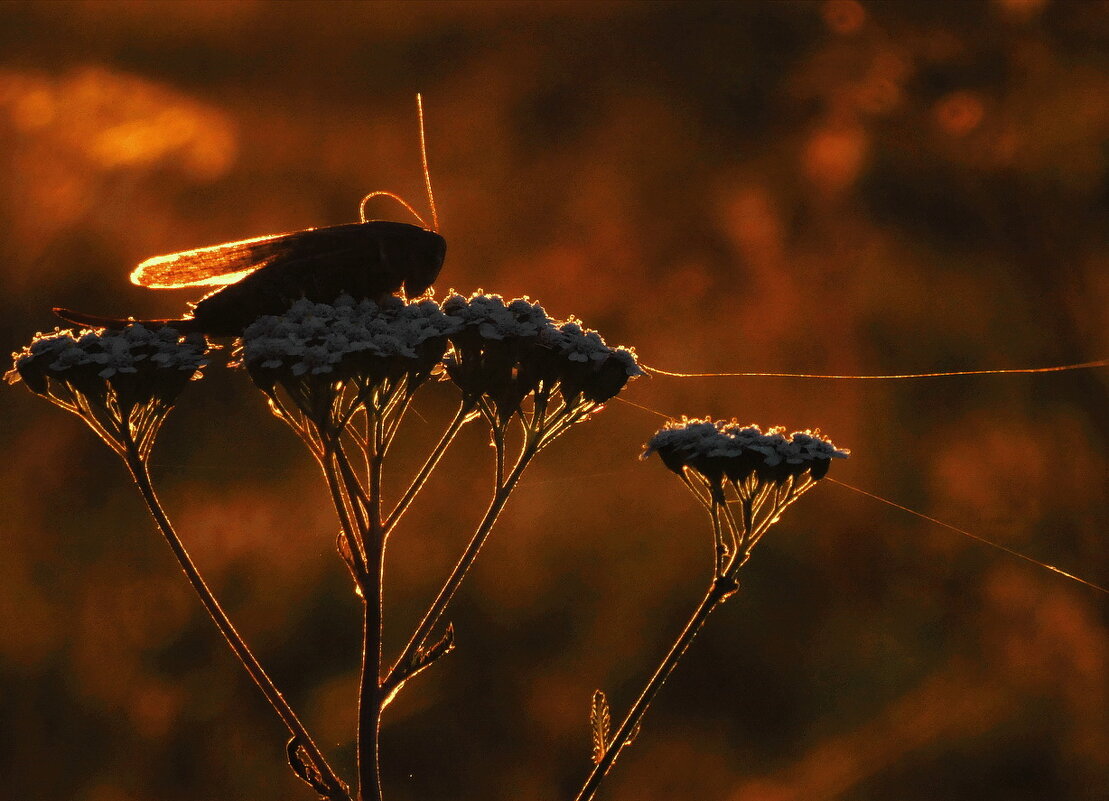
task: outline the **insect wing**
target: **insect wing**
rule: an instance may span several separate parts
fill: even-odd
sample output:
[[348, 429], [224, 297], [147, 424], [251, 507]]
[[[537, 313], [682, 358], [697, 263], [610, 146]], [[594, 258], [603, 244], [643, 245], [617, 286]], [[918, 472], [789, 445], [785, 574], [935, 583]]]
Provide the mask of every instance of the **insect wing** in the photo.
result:
[[355, 245], [367, 239], [367, 229], [377, 224], [353, 223], [258, 237], [154, 257], [141, 263], [131, 274], [131, 283], [150, 288], [178, 288], [194, 286], [221, 286], [236, 283], [248, 274], [272, 263], [293, 260]]
[[175, 288], [235, 283], [245, 275], [269, 263], [288, 247], [288, 241], [305, 232], [297, 232], [259, 237], [154, 257], [144, 261], [135, 268], [130, 277], [133, 284], [150, 288]]
[[272, 260], [266, 269], [253, 271], [234, 284], [215, 290], [197, 303], [193, 310], [193, 317], [204, 332], [217, 336], [234, 336], [258, 316], [280, 313], [299, 297], [306, 297], [317, 302], [333, 300], [364, 270], [357, 269], [364, 263], [364, 251], [360, 248], [345, 248], [336, 250], [327, 250], [298, 258], [281, 258]]

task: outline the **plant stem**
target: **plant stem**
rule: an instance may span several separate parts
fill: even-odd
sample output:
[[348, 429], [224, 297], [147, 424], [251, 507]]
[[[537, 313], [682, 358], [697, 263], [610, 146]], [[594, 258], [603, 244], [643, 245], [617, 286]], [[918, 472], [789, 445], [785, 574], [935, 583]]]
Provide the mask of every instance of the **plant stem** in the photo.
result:
[[156, 524], [161, 531], [204, 607], [236, 656], [298, 743], [308, 754], [326, 786], [328, 799], [350, 801], [350, 796], [291, 707], [266, 673], [232, 623], [203, 579], [165, 513], [153, 489], [146, 464], [139, 456], [133, 442], [129, 442], [125, 462]]
[[[369, 527], [368, 516], [372, 501], [363, 488], [358, 476], [346, 455], [345, 450], [340, 442], [336, 441], [333, 449], [335, 460], [342, 474], [346, 487], [346, 494], [347, 500], [359, 527], [359, 531], [367, 531]], [[369, 464], [370, 457], [367, 451], [367, 473], [372, 469]]]
[[383, 526], [386, 537], [394, 527], [424, 484], [444, 454], [447, 448], [471, 412], [472, 406], [464, 401], [461, 405], [442, 436], [402, 497], [390, 513]]
[[358, 590], [362, 591], [362, 584], [367, 573], [367, 564], [368, 556], [365, 551], [362, 537], [352, 521], [350, 507], [353, 506], [340, 483], [335, 468], [332, 455], [328, 453], [323, 458], [322, 465], [333, 503], [340, 521], [341, 530], [350, 550]]
[[499, 484], [486, 513], [453, 570], [402, 652], [382, 683], [386, 702], [391, 701], [399, 687], [408, 677], [407, 673], [414, 657], [438, 623], [481, 548], [520, 477], [535, 451], [535, 442], [528, 442], [504, 484]]
[[[379, 758], [379, 737], [383, 695], [380, 679], [382, 648], [384, 537], [381, 515], [381, 493], [385, 430], [376, 420], [372, 428], [373, 443], [370, 456], [369, 517], [369, 530], [364, 532], [368, 572], [361, 586], [363, 602], [363, 647], [358, 706], [357, 756], [359, 783], [358, 801], [381, 801]], [[351, 474], [349, 481], [357, 481], [356, 477]]]
[[737, 585], [733, 578], [721, 577], [715, 580], [694, 613], [645, 687], [607, 746], [604, 754], [589, 776], [576, 797], [576, 801], [590, 801], [594, 796], [601, 782], [628, 742], [654, 698], [714, 609], [735, 591]]
[[359, 785], [358, 801], [381, 801], [379, 762], [379, 737], [382, 702], [382, 692], [379, 682], [382, 613], [381, 598], [381, 571], [382, 561], [379, 554], [371, 554], [371, 568], [362, 589], [363, 599], [363, 654], [360, 679], [358, 706], [357, 753]]

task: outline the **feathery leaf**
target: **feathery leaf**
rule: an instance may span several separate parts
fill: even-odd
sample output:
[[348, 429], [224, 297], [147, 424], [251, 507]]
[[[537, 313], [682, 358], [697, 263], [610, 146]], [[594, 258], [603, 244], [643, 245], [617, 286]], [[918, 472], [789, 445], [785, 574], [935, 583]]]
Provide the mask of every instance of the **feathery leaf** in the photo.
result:
[[608, 742], [611, 720], [609, 706], [604, 692], [598, 689], [593, 695], [590, 716], [590, 721], [592, 740], [592, 759], [595, 764], [600, 763], [608, 746]]

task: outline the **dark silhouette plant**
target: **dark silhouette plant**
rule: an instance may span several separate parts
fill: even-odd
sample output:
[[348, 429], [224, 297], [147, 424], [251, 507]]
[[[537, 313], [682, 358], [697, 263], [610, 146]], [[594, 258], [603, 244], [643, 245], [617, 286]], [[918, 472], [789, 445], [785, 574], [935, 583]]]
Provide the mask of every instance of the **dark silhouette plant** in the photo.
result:
[[[204, 606], [237, 657], [289, 730], [288, 761], [296, 775], [327, 801], [381, 801], [379, 741], [383, 711], [408, 682], [455, 648], [454, 627], [441, 625], [445, 611], [532, 459], [570, 428], [602, 410], [640, 371], [633, 350], [611, 347], [576, 321], [553, 321], [540, 305], [525, 298], [510, 301], [480, 292], [469, 297], [452, 295], [441, 303], [427, 298], [407, 302], [393, 296], [380, 302], [343, 295], [328, 304], [299, 299], [280, 314], [259, 317], [237, 338], [233, 365], [244, 368], [277, 417], [294, 429], [322, 470], [339, 523], [337, 550], [348, 568], [363, 609], [363, 649], [357, 704], [357, 783], [353, 792], [330, 766], [325, 755], [240, 636], [193, 563], [152, 488], [147, 464], [156, 434], [184, 387], [208, 365], [208, 345], [203, 336], [133, 323], [117, 330], [58, 331], [38, 335], [16, 358], [8, 377], [83, 418], [123, 460], [150, 512]], [[608, 701], [600, 690], [594, 694], [590, 717], [594, 767], [576, 798], [589, 800], [638, 727], [649, 705], [711, 612], [738, 589], [738, 573], [770, 526], [826, 473], [831, 459], [848, 455], [814, 432], [783, 433], [721, 422], [682, 420], [654, 434], [647, 447], [684, 481], [711, 517], [714, 547], [714, 571], [705, 597], [613, 735]], [[488, 428], [495, 455], [493, 495], [469, 542], [399, 655], [387, 662], [383, 653], [383, 568], [389, 538], [462, 427], [480, 419]], [[399, 498], [388, 507], [382, 494], [387, 458], [416, 392], [431, 381], [451, 381], [460, 391], [459, 407]]]

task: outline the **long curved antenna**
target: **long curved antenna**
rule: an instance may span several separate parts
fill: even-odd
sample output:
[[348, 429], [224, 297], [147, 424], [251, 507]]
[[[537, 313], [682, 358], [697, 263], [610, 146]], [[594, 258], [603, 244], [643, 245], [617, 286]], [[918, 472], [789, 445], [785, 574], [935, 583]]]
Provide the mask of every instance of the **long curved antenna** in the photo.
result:
[[[950, 524], [878, 495], [830, 477], [826, 477], [821, 480], [830, 482], [908, 513], [936, 525], [963, 535], [971, 539], [1048, 570], [1091, 588], [1102, 593], [1109, 594], [1109, 588], [1063, 570], [1056, 566], [1041, 561], [999, 543]], [[678, 419], [653, 408], [630, 401], [625, 398], [617, 396], [615, 400], [668, 420]]]
[[[432, 188], [428, 163], [424, 119], [422, 101], [422, 97], [418, 92], [417, 97], [418, 125], [422, 167], [425, 185], [432, 218], [431, 230], [437, 233], [439, 229], [437, 209]], [[366, 215], [366, 207], [368, 202], [374, 198], [381, 196], [388, 197], [401, 205], [418, 220], [422, 227], [428, 228], [427, 221], [414, 207], [398, 194], [385, 190], [376, 190], [364, 196], [360, 203], [359, 211], [360, 221], [364, 223], [368, 221]]]
[[427, 227], [426, 221], [410, 204], [397, 194], [386, 190], [376, 190], [364, 196], [361, 201], [359, 213], [361, 222], [367, 222], [365, 210], [368, 202], [372, 199], [379, 196], [384, 196], [392, 199], [399, 203], [415, 217], [423, 227]]
[[780, 378], [796, 378], [842, 380], [886, 380], [930, 378], [960, 376], [1008, 374], [1030, 374], [1056, 372], [1109, 366], [1109, 358], [1092, 361], [1064, 365], [1034, 368], [994, 369], [908, 374], [857, 375], [750, 372], [692, 373], [673, 372], [642, 364], [641, 368], [648, 372], [670, 377], [685, 378], [767, 377]]
[[[935, 525], [954, 531], [991, 548], [995, 548], [1011, 556], [1028, 561], [1032, 564], [1058, 574], [1078, 583], [1109, 595], [1109, 589], [1065, 570], [1054, 565], [1048, 565], [1046, 561], [1041, 561], [1001, 544], [958, 527], [933, 517], [926, 515], [920, 511], [902, 505], [883, 497], [835, 479], [826, 475], [822, 480], [832, 484], [837, 484], [856, 493], [875, 499], [908, 513]], [[616, 396], [614, 400], [664, 418], [669, 420], [678, 419], [664, 412], [631, 401], [627, 398]], [[847, 377], [858, 377], [856, 376], [843, 376]], [[666, 373], [662, 375], [672, 375]], [[801, 376], [806, 378], [811, 376]]]
[[878, 495], [827, 476], [825, 480], [908, 513], [933, 524], [950, 530], [1003, 552], [1007, 554], [1063, 576], [1105, 594], [1109, 594], [1109, 588], [1105, 587], [1063, 570], [1057, 566], [1043, 562], [999, 543], [932, 517]]
[[432, 188], [428, 163], [422, 98], [421, 94], [417, 93], [418, 124], [422, 165], [426, 189], [432, 217], [432, 230], [438, 233], [439, 225], [436, 205]]

